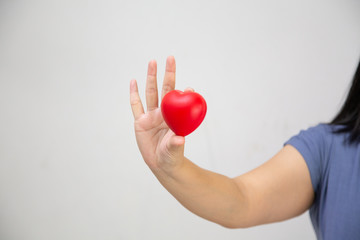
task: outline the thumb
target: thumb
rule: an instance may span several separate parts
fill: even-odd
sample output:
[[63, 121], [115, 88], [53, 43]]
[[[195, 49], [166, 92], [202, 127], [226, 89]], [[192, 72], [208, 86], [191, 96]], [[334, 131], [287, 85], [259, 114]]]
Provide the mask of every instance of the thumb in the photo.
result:
[[167, 146], [168, 150], [171, 154], [175, 155], [182, 154], [183, 156], [184, 152], [185, 137], [182, 136], [172, 135], [169, 140]]

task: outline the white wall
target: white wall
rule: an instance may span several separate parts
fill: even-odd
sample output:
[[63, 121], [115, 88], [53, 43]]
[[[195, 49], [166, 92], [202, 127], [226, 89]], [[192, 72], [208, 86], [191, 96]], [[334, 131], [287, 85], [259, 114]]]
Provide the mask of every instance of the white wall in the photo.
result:
[[143, 97], [147, 62], [155, 57], [158, 62], [160, 80], [163, 76], [165, 60], [168, 55], [175, 55], [177, 62], [177, 88], [193, 87], [204, 96], [208, 104], [208, 113], [201, 127], [187, 138], [186, 156], [202, 167], [233, 177], [254, 168], [274, 155], [286, 140], [300, 130], [321, 122], [329, 121], [339, 108], [360, 56], [360, 4], [358, 0], [319, 1], [257, 0], [229, 1], [189, 1], [103, 0], [99, 1], [63, 0], [1, 0], [0, 5], [0, 238], [5, 240], [124, 239], [315, 239], [308, 213], [289, 221], [247, 229], [229, 230], [202, 219], [188, 212], [160, 185], [144, 163], [137, 149], [133, 132], [133, 121], [128, 99], [129, 80], [136, 77]]

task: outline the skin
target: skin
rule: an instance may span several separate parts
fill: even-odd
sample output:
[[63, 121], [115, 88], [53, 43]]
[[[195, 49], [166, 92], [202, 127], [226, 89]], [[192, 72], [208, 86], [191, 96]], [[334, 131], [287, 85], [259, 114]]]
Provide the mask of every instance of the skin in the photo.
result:
[[[145, 113], [138, 91], [136, 79], [130, 81], [130, 102], [134, 118], [134, 125], [137, 144], [144, 160], [161, 184], [186, 208], [199, 216], [228, 228], [244, 228], [272, 222], [282, 221], [300, 215], [310, 207], [314, 199], [314, 193], [308, 168], [302, 156], [294, 147], [287, 145], [281, 149], [278, 153], [263, 164], [255, 169], [238, 177], [232, 178], [203, 169], [196, 165], [184, 156], [184, 150], [185, 138], [174, 134], [167, 126], [162, 117], [158, 99], [157, 78], [157, 64], [155, 60], [149, 61], [146, 84], [146, 104], [147, 108]], [[161, 100], [167, 92], [175, 89], [175, 78], [176, 66], [174, 56], [167, 57], [164, 79], [161, 94]], [[184, 91], [195, 91], [189, 88]]]

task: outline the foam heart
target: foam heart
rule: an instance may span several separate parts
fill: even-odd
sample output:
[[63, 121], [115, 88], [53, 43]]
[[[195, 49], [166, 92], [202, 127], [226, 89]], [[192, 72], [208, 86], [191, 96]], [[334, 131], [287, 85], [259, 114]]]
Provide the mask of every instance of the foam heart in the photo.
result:
[[178, 90], [174, 90], [167, 93], [163, 98], [161, 104], [161, 109], [163, 117], [165, 121], [171, 130], [177, 135], [181, 136], [185, 136], [189, 134], [195, 130], [201, 123], [205, 117], [207, 109], [206, 103], [204, 99], [200, 94], [193, 92], [188, 91], [184, 92]]

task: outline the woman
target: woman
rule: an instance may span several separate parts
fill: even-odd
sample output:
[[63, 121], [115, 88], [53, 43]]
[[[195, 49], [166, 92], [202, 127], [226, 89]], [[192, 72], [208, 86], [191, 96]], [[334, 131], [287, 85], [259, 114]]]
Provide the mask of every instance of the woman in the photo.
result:
[[[176, 136], [167, 126], [163, 119], [158, 105], [157, 74], [157, 68], [155, 60], [149, 62], [146, 86], [146, 98], [147, 110], [145, 114], [139, 95], [136, 80], [132, 80], [130, 84], [130, 100], [135, 122], [135, 131], [137, 143], [144, 160], [160, 182], [182, 205], [194, 213], [204, 218], [230, 228], [243, 228], [268, 223], [280, 221], [300, 215], [310, 208], [310, 214], [318, 239], [360, 239], [360, 82], [360, 63], [357, 69], [350, 91], [343, 107], [340, 112], [330, 124], [320, 124], [305, 131], [301, 131], [297, 136], [292, 137], [276, 155], [259, 167], [245, 174], [231, 178], [200, 168], [184, 156], [184, 137]], [[168, 57], [162, 91], [162, 97], [168, 92], [175, 88], [175, 61], [173, 57]]]

